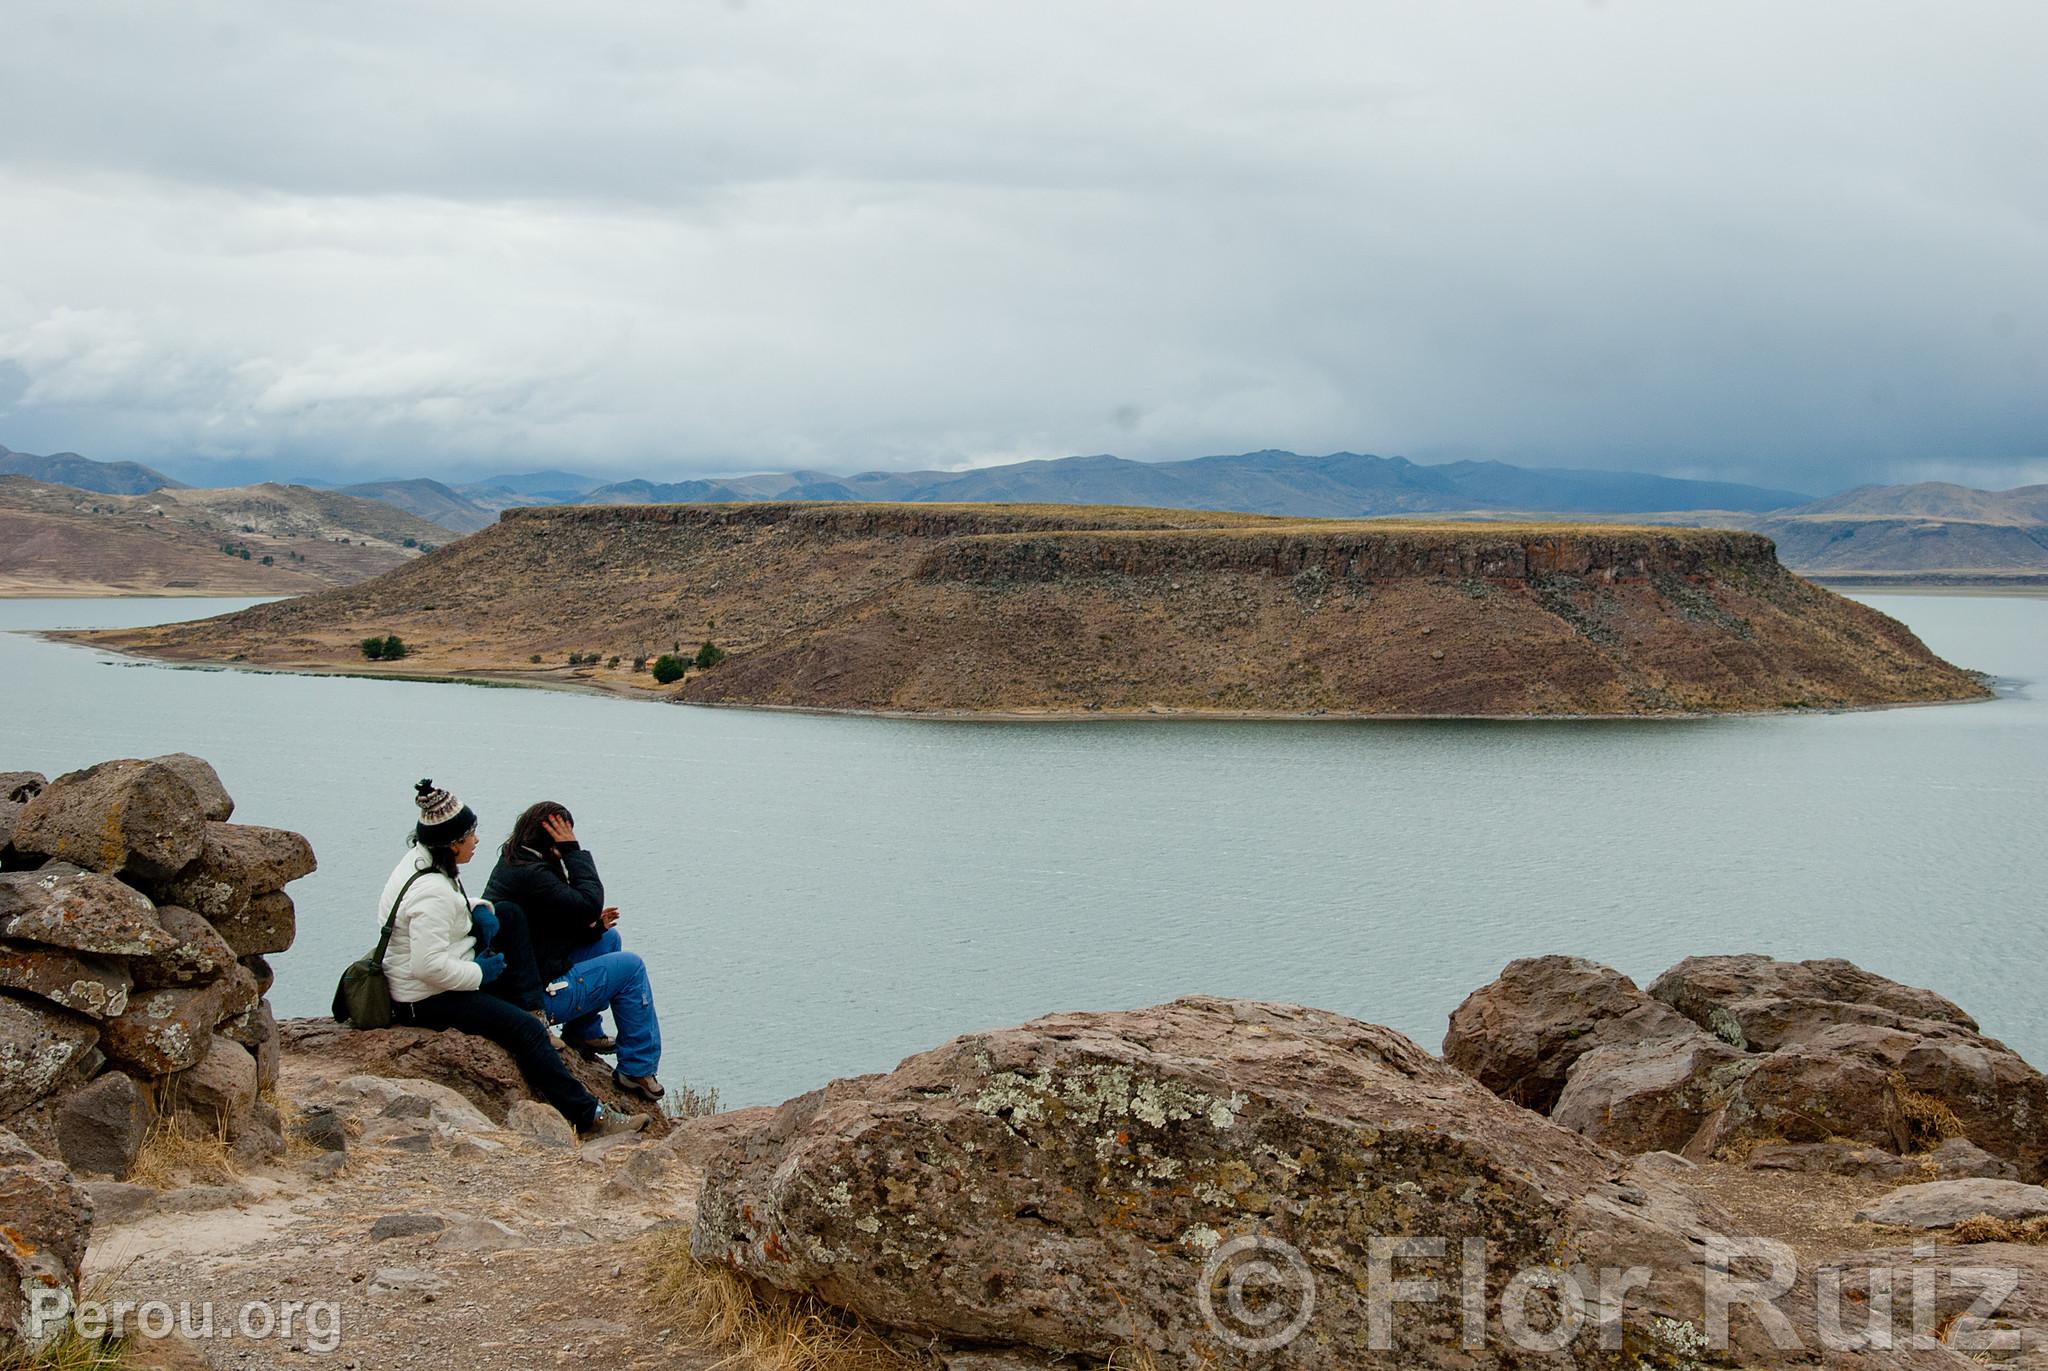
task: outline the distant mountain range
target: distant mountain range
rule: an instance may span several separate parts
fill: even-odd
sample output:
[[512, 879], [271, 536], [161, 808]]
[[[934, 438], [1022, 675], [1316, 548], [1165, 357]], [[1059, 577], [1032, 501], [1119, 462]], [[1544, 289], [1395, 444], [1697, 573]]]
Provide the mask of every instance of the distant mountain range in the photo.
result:
[[[1316, 456], [1269, 450], [1168, 462], [1140, 462], [1104, 455], [1021, 462], [961, 471], [872, 471], [848, 475], [809, 470], [661, 483], [641, 479], [610, 483], [563, 469], [506, 474], [453, 486], [430, 478], [394, 479], [327, 488], [335, 495], [377, 501], [459, 536], [483, 529], [511, 506], [569, 504], [721, 503], [768, 500], [1017, 503], [1136, 506], [1335, 518], [1417, 515], [1486, 518], [1515, 514], [1632, 518], [1655, 522], [1749, 528], [1773, 536], [1787, 566], [1837, 579], [1862, 574], [1938, 576], [2048, 575], [2048, 485], [1994, 492], [1945, 483], [1862, 487], [1817, 500], [1795, 491], [1630, 472], [1525, 467], [1474, 460], [1427, 466], [1401, 458], [1344, 452]], [[162, 473], [132, 462], [97, 462], [70, 452], [41, 457], [0, 449], [0, 472], [108, 494], [187, 488]]]
[[632, 481], [597, 487], [575, 501], [585, 504], [807, 500], [1104, 504], [1343, 518], [1488, 510], [1605, 514], [1682, 510], [1764, 511], [1804, 503], [1812, 497], [1797, 492], [1625, 472], [1524, 468], [1493, 461], [1422, 465], [1403, 459], [1344, 452], [1315, 456], [1272, 450], [1170, 462], [1140, 462], [1104, 455], [1022, 462], [958, 472], [869, 472], [844, 476], [809, 471], [661, 484]]

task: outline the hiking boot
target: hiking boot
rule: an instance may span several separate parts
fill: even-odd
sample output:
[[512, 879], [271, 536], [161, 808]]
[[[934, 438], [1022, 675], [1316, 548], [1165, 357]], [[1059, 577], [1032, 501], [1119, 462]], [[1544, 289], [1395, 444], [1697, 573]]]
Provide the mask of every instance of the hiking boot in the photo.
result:
[[638, 1077], [625, 1075], [615, 1068], [612, 1075], [613, 1083], [621, 1090], [640, 1097], [651, 1102], [659, 1101], [665, 1094], [665, 1089], [654, 1076]]
[[646, 1116], [636, 1113], [625, 1113], [600, 1105], [598, 1113], [590, 1124], [579, 1131], [580, 1138], [587, 1141], [620, 1134], [638, 1132], [645, 1129], [649, 1122]]
[[600, 1055], [612, 1055], [617, 1052], [617, 1038], [608, 1035], [587, 1039], [573, 1039], [564, 1035], [563, 1044], [587, 1059], [593, 1059]]

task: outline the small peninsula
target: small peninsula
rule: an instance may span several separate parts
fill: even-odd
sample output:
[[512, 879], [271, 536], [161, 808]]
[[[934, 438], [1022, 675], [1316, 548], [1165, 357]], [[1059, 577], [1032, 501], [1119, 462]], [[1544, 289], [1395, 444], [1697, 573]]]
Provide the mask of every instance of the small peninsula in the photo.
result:
[[[1899, 622], [1791, 574], [1766, 536], [1730, 530], [1589, 525], [1320, 520], [1117, 507], [767, 502], [507, 509], [495, 525], [368, 581], [190, 623], [65, 635], [106, 648], [170, 660], [574, 685], [691, 703], [946, 715], [1097, 716], [1103, 715], [1411, 717], [1635, 716], [1868, 707], [1985, 698], [1981, 680], [1936, 656]], [[723, 660], [660, 686], [647, 668], [664, 653], [687, 659], [709, 642]], [[400, 635], [409, 652], [399, 665], [366, 663], [358, 644], [377, 635]]]

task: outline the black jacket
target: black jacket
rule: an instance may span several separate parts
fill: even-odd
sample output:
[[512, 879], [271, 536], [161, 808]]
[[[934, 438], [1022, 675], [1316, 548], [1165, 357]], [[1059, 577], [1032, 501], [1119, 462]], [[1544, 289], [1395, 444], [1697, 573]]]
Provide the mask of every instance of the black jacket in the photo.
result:
[[604, 888], [590, 854], [577, 843], [559, 847], [560, 860], [529, 849], [521, 849], [511, 858], [500, 857], [482, 898], [515, 903], [523, 912], [538, 974], [543, 984], [556, 980], [568, 970], [571, 950], [596, 940], [603, 931]]

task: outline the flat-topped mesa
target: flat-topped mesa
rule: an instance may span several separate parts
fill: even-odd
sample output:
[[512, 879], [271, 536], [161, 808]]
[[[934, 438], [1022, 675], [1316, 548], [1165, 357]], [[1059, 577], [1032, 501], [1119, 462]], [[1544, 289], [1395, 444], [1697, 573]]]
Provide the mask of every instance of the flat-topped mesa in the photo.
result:
[[1291, 523], [1279, 526], [1201, 530], [1062, 530], [987, 534], [951, 540], [930, 552], [916, 568], [919, 580], [976, 582], [1041, 581], [1088, 575], [1153, 576], [1202, 571], [1257, 572], [1288, 578], [1318, 568], [1332, 578], [1378, 580], [1415, 577], [1439, 577], [1521, 583], [1542, 576], [1576, 576], [1603, 584], [1646, 582], [1659, 575], [1695, 579], [1738, 571], [1788, 579], [1768, 537], [1725, 530], [1575, 530], [1343, 524], [1325, 528]]
[[[772, 502], [508, 510], [496, 525], [370, 582], [194, 623], [77, 636], [148, 655], [319, 670], [426, 672], [579, 684], [688, 702], [918, 713], [1413, 716], [1632, 715], [1858, 706], [1983, 698], [1982, 683], [1931, 654], [1902, 624], [1787, 573], [1766, 537], [1734, 531], [1589, 525], [1312, 520], [1145, 508]], [[708, 639], [725, 658], [661, 688], [646, 670], [663, 653], [689, 659]], [[409, 650], [396, 669], [366, 664], [360, 644], [396, 634]]]

